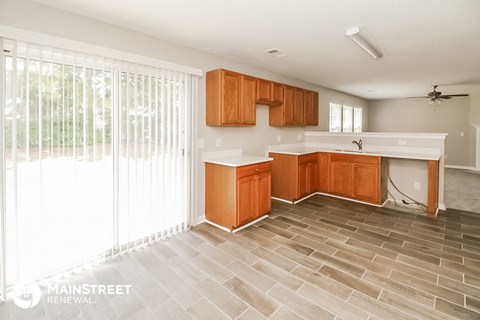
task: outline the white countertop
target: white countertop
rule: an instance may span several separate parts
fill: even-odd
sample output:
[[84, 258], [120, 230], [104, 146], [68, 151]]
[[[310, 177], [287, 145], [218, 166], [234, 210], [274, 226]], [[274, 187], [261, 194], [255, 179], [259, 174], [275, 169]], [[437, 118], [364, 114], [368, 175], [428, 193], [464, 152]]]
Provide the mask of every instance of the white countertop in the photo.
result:
[[441, 156], [440, 154], [428, 153], [402, 152], [404, 151], [382, 151], [366, 150], [359, 152], [353, 149], [343, 150], [345, 149], [337, 149], [321, 147], [316, 148], [312, 147], [294, 147], [278, 150], [270, 150], [269, 152], [275, 153], [297, 155], [302, 155], [317, 152], [323, 152], [340, 153], [362, 155], [377, 156], [391, 158], [407, 159], [422, 160], [439, 160]]
[[233, 167], [238, 167], [253, 164], [271, 161], [273, 160], [273, 158], [257, 156], [245, 155], [236, 155], [234, 156], [220, 157], [204, 159], [204, 162], [209, 163], [216, 164]]

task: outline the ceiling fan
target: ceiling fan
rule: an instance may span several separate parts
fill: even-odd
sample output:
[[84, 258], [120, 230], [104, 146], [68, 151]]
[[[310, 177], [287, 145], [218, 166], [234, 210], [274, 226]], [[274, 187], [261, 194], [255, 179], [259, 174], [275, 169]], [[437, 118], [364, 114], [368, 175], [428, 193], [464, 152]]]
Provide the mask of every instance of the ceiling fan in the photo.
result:
[[443, 95], [441, 91], [436, 91], [438, 85], [434, 85], [432, 86], [433, 90], [431, 92], [427, 93], [427, 96], [415, 97], [411, 97], [414, 98], [428, 98], [430, 104], [440, 104], [443, 100], [450, 99], [454, 97], [461, 97], [470, 96], [467, 94], [453, 94]]

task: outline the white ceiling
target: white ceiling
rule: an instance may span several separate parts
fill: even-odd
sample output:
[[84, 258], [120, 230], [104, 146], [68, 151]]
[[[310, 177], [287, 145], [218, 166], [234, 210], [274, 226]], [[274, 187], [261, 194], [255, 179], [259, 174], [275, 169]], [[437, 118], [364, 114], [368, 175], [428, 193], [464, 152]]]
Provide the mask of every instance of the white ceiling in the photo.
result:
[[[33, 1], [155, 36], [159, 38], [198, 49], [313, 83], [369, 99], [395, 98], [422, 95], [430, 91], [432, 84], [440, 84], [440, 91], [451, 94], [472, 92], [480, 90], [480, 0], [255, 0], [37, 0]], [[345, 36], [346, 29], [358, 25], [381, 49], [385, 55], [382, 59], [374, 60]], [[278, 48], [289, 56], [279, 59], [263, 52], [271, 48]]]

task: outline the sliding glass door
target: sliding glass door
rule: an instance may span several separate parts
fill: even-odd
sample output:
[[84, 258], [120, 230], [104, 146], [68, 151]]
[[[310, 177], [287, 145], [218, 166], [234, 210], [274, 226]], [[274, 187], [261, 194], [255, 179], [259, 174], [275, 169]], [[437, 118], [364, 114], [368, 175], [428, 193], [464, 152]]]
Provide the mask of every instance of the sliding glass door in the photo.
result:
[[69, 51], [50, 48], [4, 39], [5, 53], [4, 69], [5, 97], [3, 105], [5, 180], [6, 253], [5, 258], [7, 286], [22, 281], [33, 281], [85, 266], [152, 242], [187, 228], [190, 166], [188, 154], [190, 124], [191, 88], [196, 78], [187, 74]]

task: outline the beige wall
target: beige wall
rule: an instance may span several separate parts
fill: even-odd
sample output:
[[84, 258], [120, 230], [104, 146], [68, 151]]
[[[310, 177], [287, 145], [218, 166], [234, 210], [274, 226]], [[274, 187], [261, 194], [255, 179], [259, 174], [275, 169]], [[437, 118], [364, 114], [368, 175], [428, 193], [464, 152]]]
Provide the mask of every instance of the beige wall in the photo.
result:
[[[471, 125], [473, 116], [480, 118], [480, 94], [477, 96], [457, 98], [449, 100], [445, 100], [440, 106], [436, 107], [429, 105], [426, 99], [408, 99], [378, 100], [370, 102], [369, 123], [369, 130], [373, 132], [419, 132], [448, 133], [446, 141], [446, 164], [451, 165], [471, 167], [475, 167], [475, 129]], [[464, 136], [460, 136], [463, 131]], [[472, 108], [475, 104], [476, 108]]]
[[[313, 129], [328, 130], [328, 105], [330, 101], [341, 102], [364, 107], [365, 119], [368, 119], [368, 102], [362, 99], [311, 84], [292, 78], [269, 72], [263, 69], [226, 59], [190, 48], [163, 41], [159, 39], [77, 15], [58, 10], [24, 0], [1, 0], [0, 5], [0, 24], [83, 42], [163, 60], [195, 67], [206, 71], [219, 68], [224, 68], [313, 90], [319, 91], [320, 118], [319, 127], [309, 127], [309, 130]], [[268, 145], [277, 144], [277, 136], [281, 135], [282, 143], [291, 143], [298, 142], [298, 134], [303, 136], [304, 128], [274, 128], [268, 126], [268, 106], [257, 106], [257, 125], [253, 127], [237, 128], [226, 128], [206, 127], [205, 122], [205, 80], [203, 76], [199, 81], [198, 138], [205, 140], [205, 148], [198, 151], [215, 151], [225, 149], [243, 149], [245, 154], [264, 155]], [[202, 216], [204, 212], [204, 164], [199, 160], [197, 186], [198, 193], [197, 216]], [[215, 142], [216, 138], [222, 138], [222, 147], [216, 147]], [[364, 125], [368, 129], [368, 122]]]

